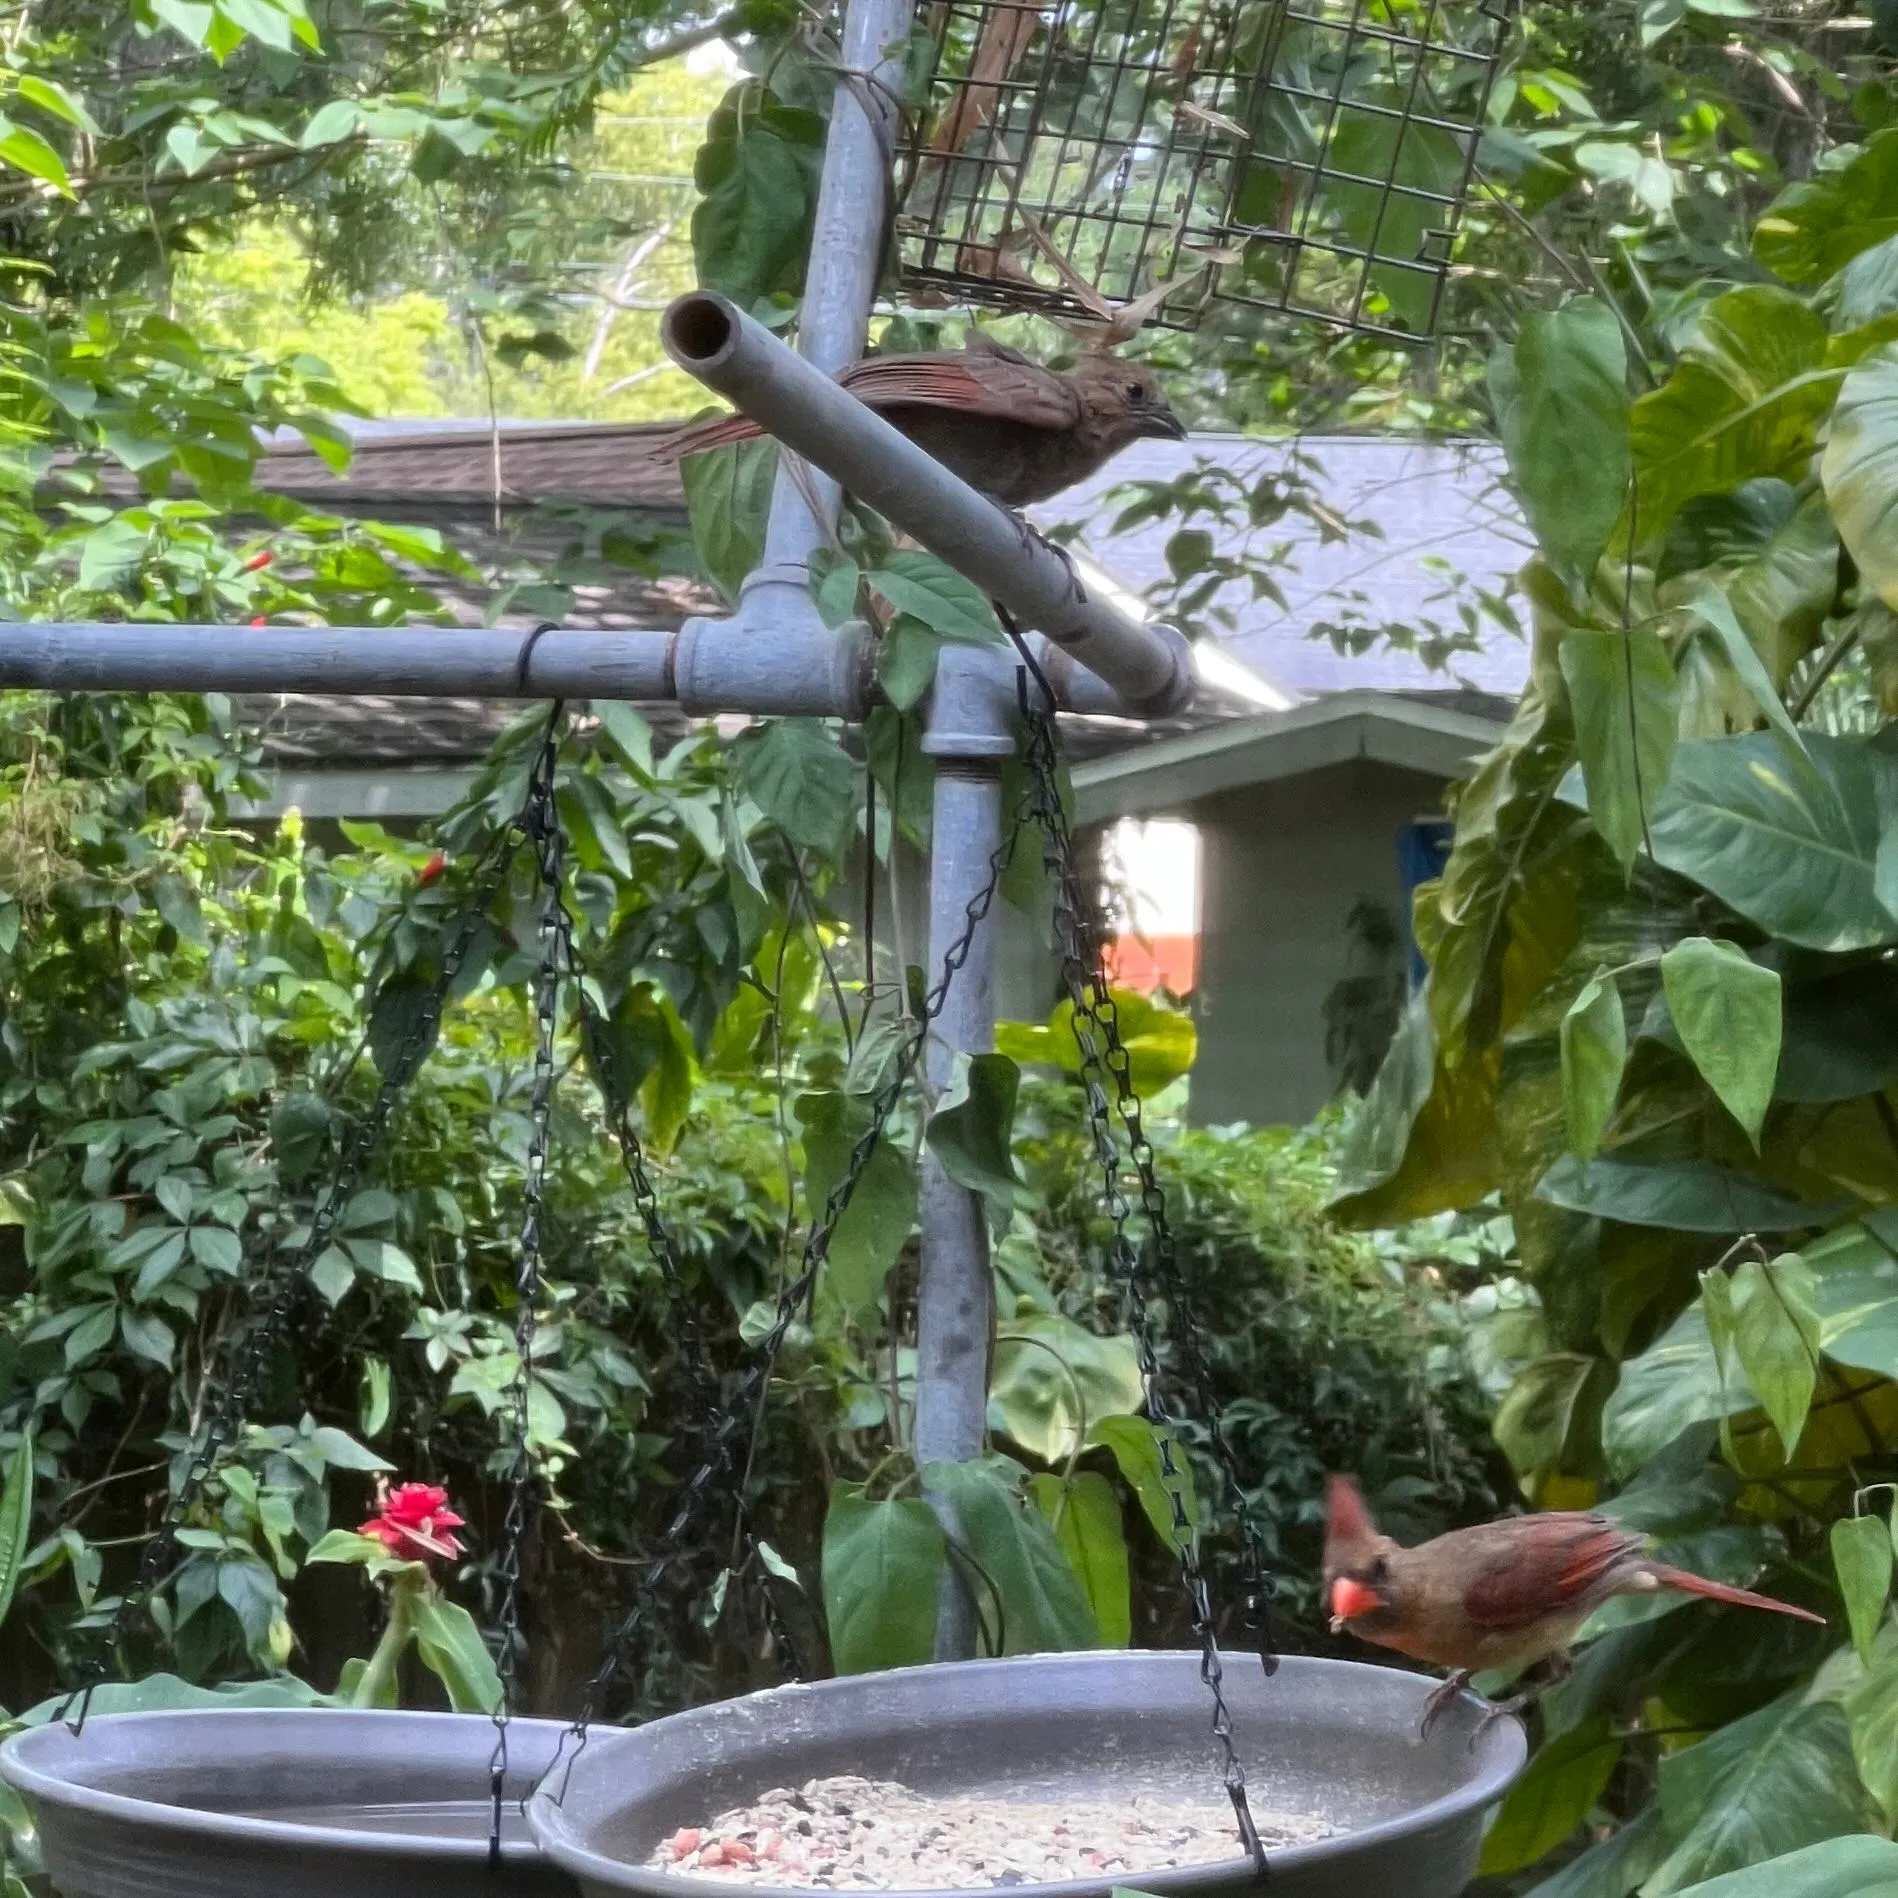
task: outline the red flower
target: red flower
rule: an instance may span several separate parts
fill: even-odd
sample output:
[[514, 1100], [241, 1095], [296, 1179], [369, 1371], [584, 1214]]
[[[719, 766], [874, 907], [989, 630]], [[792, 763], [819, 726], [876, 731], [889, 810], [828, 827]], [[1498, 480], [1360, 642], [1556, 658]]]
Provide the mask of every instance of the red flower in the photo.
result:
[[408, 1560], [426, 1560], [432, 1557], [455, 1558], [463, 1551], [452, 1531], [464, 1526], [464, 1519], [449, 1508], [445, 1488], [421, 1483], [404, 1483], [391, 1490], [383, 1489], [378, 1514], [360, 1526], [359, 1533], [380, 1540], [391, 1552]]
[[275, 557], [270, 550], [263, 550], [255, 554], [242, 563], [239, 571], [246, 574], [259, 571], [269, 566]]
[[433, 883], [444, 873], [446, 866], [446, 858], [443, 852], [437, 851], [428, 859], [419, 872], [417, 880], [419, 885], [425, 887]]

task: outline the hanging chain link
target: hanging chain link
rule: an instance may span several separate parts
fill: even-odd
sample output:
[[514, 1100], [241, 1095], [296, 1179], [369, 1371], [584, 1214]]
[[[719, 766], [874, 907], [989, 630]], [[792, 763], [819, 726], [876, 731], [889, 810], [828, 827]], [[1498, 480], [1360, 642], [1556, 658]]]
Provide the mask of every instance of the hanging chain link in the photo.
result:
[[[1051, 693], [1025, 649], [1019, 682], [1032, 810], [1042, 834], [1044, 867], [1051, 889], [1061, 973], [1080, 1057], [1089, 1138], [1112, 1231], [1107, 1252], [1136, 1344], [1148, 1419], [1154, 1432], [1172, 1515], [1172, 1535], [1201, 1657], [1200, 1674], [1214, 1704], [1211, 1730], [1220, 1748], [1222, 1776], [1243, 1845], [1263, 1878], [1268, 1864], [1250, 1808], [1244, 1769], [1235, 1747], [1211, 1595], [1187, 1502], [1187, 1484], [1177, 1426], [1165, 1399], [1147, 1262], [1131, 1231], [1132, 1216], [1105, 1078], [1114, 1082], [1148, 1229], [1149, 1248], [1171, 1308], [1175, 1346], [1186, 1359], [1199, 1407], [1234, 1496], [1246, 1550], [1247, 1626], [1265, 1628], [1259, 1610], [1268, 1582], [1231, 1451], [1220, 1430], [1209, 1370], [1188, 1323], [1165, 1209], [1104, 970], [1102, 940], [1074, 867], [1071, 836], [1059, 789], [1059, 748]], [[1266, 1629], [1260, 1652], [1268, 1675], [1277, 1668]]]
[[[930, 1033], [993, 905], [1030, 811], [1025, 797], [999, 847], [991, 855], [984, 885], [967, 901], [962, 928], [945, 953], [940, 973], [896, 1047], [882, 1085], [872, 1097], [870, 1117], [806, 1239], [798, 1271], [780, 1287], [773, 1321], [728, 1403], [719, 1410], [706, 1434], [702, 1458], [681, 1488], [680, 1497], [661, 1539], [664, 1551], [647, 1563], [635, 1582], [633, 1604], [607, 1641], [604, 1658], [584, 1691], [581, 1708], [566, 1737], [574, 1742], [555, 1799], [563, 1799], [573, 1766], [610, 1687], [624, 1673], [648, 1621], [656, 1615], [664, 1583], [702, 1535], [706, 1519], [731, 1489], [736, 1542], [749, 1543], [743, 1487], [760, 1437], [770, 1383], [789, 1331], [811, 1307], [838, 1221], [847, 1208], [922, 1057]], [[766, 1593], [767, 1612], [776, 1638], [783, 1626]], [[736, 1454], [742, 1432], [748, 1444], [746, 1462], [740, 1467]], [[750, 1544], [750, 1559], [758, 1560], [755, 1541]]]
[[220, 1370], [206, 1373], [206, 1413], [161, 1523], [146, 1542], [135, 1576], [115, 1610], [104, 1653], [91, 1659], [59, 1712], [75, 1735], [83, 1728], [93, 1693], [122, 1655], [135, 1626], [149, 1614], [151, 1602], [175, 1557], [179, 1534], [199, 1504], [222, 1456], [232, 1445], [307, 1288], [311, 1268], [329, 1247], [338, 1223], [384, 1139], [397, 1104], [434, 1042], [448, 997], [528, 831], [526, 805], [492, 840], [475, 867], [473, 894], [444, 943], [437, 975], [421, 998], [368, 1110], [343, 1142], [335, 1166], [315, 1204], [306, 1236], [289, 1254], [272, 1265], [251, 1288], [250, 1316], [226, 1335], [216, 1354]]
[[563, 897], [564, 837], [556, 800], [556, 777], [563, 704], [555, 701], [530, 776], [522, 823], [533, 851], [541, 900], [538, 975], [535, 993], [536, 1032], [523, 1197], [523, 1211], [516, 1276], [515, 1369], [505, 1402], [512, 1442], [507, 1501], [498, 1566], [500, 1578], [498, 1673], [502, 1692], [493, 1714], [496, 1737], [490, 1764], [489, 1869], [501, 1865], [503, 1804], [508, 1765], [508, 1730], [516, 1699], [520, 1653], [520, 1603], [523, 1550], [534, 1493], [531, 1430], [534, 1343], [543, 1279], [543, 1227], [547, 1154], [556, 1069], [556, 1041], [561, 993], [571, 957], [572, 922]]

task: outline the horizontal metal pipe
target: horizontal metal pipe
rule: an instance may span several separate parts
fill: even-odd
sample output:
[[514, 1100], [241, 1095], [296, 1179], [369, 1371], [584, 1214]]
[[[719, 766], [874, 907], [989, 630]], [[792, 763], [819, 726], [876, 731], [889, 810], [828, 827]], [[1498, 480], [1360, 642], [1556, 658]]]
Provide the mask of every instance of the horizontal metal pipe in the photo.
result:
[[679, 365], [748, 414], [789, 449], [829, 474], [900, 529], [1002, 603], [1025, 626], [1039, 630], [1114, 689], [1132, 712], [1157, 716], [1182, 709], [1194, 692], [1194, 674], [1186, 641], [1172, 629], [1144, 623], [1084, 589], [1055, 549], [1024, 534], [1016, 522], [723, 297], [702, 290], [674, 301], [662, 323], [664, 346]]
[[541, 699], [559, 697], [662, 701], [673, 698], [673, 634], [661, 631], [549, 630], [538, 635], [493, 629], [239, 627], [215, 625], [40, 623], [0, 627], [0, 686], [62, 690], [187, 691]]

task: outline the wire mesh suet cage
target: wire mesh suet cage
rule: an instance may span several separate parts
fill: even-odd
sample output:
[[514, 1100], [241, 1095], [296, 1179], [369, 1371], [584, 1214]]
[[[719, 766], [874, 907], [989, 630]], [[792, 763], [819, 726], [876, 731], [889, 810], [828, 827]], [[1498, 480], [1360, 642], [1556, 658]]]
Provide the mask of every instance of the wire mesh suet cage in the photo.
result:
[[934, 42], [927, 104], [911, 120], [900, 162], [897, 233], [903, 278], [910, 294], [1082, 319], [1144, 300], [1150, 324], [1195, 329], [1215, 303], [1301, 316], [1386, 337], [1419, 338], [1435, 330], [1494, 75], [1517, 0], [927, 0], [919, 17]]

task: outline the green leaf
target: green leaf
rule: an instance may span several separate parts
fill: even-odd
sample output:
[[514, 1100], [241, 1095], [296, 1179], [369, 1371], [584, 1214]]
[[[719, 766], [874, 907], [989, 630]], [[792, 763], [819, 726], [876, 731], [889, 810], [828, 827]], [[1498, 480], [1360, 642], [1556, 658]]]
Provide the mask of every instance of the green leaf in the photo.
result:
[[169, 1325], [155, 1313], [127, 1307], [120, 1312], [120, 1330], [126, 1347], [133, 1355], [164, 1369], [170, 1369], [176, 1350], [176, 1338]]
[[1012, 1212], [1019, 1186], [1010, 1145], [1020, 1073], [1015, 1063], [1001, 1053], [958, 1058], [955, 1074], [927, 1125], [927, 1144], [950, 1179], [967, 1190], [983, 1195], [1001, 1218]]
[[939, 637], [919, 620], [903, 614], [893, 622], [879, 649], [878, 682], [893, 707], [900, 712], [912, 710], [920, 703], [934, 682], [941, 644]]
[[1511, 387], [1497, 404], [1500, 429], [1517, 490], [1543, 552], [1573, 589], [1585, 591], [1622, 512], [1632, 472], [1631, 416], [1624, 337], [1612, 309], [1595, 297], [1578, 297], [1552, 312], [1525, 315], [1513, 350]]
[[1099, 1337], [1058, 1312], [1031, 1312], [1003, 1322], [996, 1333], [988, 1411], [989, 1426], [1044, 1462], [1061, 1465], [1080, 1452], [1098, 1421], [1139, 1410], [1145, 1393], [1133, 1339], [1126, 1336]]
[[1835, 275], [1861, 253], [1898, 235], [1898, 127], [1875, 132], [1855, 157], [1842, 165], [1820, 169], [1812, 178], [1793, 184], [1775, 200], [1754, 227], [1753, 250], [1758, 261], [1790, 283], [1808, 283]]
[[[1710, 586], [1696, 594], [1690, 605], [1717, 637], [1724, 656], [1759, 711], [1784, 743], [1789, 764], [1803, 773], [1814, 769], [1803, 737], [1791, 717], [1751, 638], [1741, 624], [1732, 601]], [[1836, 552], [1832, 564], [1836, 570]]]
[[1599, 1800], [1619, 1760], [1624, 1742], [1614, 1733], [1611, 1718], [1603, 1713], [1542, 1746], [1509, 1792], [1484, 1838], [1478, 1877], [1502, 1876], [1535, 1864], [1569, 1838], [1586, 1819]]
[[942, 640], [953, 643], [992, 645], [1002, 643], [1004, 637], [990, 602], [983, 592], [938, 558], [920, 551], [898, 550], [888, 555], [867, 576], [870, 586], [898, 612], [921, 622]]
[[415, 1640], [420, 1659], [441, 1682], [447, 1693], [454, 1712], [492, 1714], [502, 1701], [502, 1684], [477, 1624], [462, 1606], [431, 1594], [423, 1594], [411, 1605]]
[[23, 1433], [8, 1464], [4, 1487], [0, 1492], [0, 1628], [6, 1622], [31, 1540], [34, 1481], [33, 1446], [31, 1432]]
[[1053, 1531], [1059, 1548], [1079, 1581], [1104, 1647], [1126, 1647], [1132, 1638], [1129, 1556], [1122, 1526], [1120, 1500], [1106, 1476], [1085, 1469], [1065, 1478], [1045, 1473], [1030, 1477], [1030, 1492]]
[[1822, 468], [1824, 486], [1841, 538], [1866, 580], [1888, 607], [1898, 609], [1898, 345], [1890, 345], [1853, 367], [1841, 388], [1831, 422]]
[[841, 1675], [923, 1664], [933, 1658], [939, 1591], [946, 1549], [942, 1528], [929, 1504], [913, 1497], [871, 1502], [857, 1483], [837, 1483], [832, 1488], [823, 1531], [821, 1566], [823, 1598], [833, 1662]]
[[[1183, 1447], [1142, 1415], [1105, 1416], [1091, 1427], [1088, 1447], [1101, 1446], [1110, 1452], [1122, 1477], [1134, 1493], [1156, 1534], [1168, 1548], [1179, 1554], [1195, 1540], [1201, 1519], [1189, 1461]], [[1170, 1453], [1174, 1473], [1167, 1474], [1166, 1459]]]
[[[1841, 1700], [1850, 1726], [1855, 1760], [1862, 1779], [1890, 1820], [1898, 1810], [1898, 1621], [1887, 1619], [1875, 1626], [1859, 1679], [1848, 1688]], [[1858, 1623], [1853, 1619], [1855, 1641]]]
[[1608, 1839], [1584, 1852], [1552, 1877], [1535, 1886], [1526, 1898], [1626, 1898], [1666, 1855], [1667, 1841], [1658, 1807], [1650, 1805]]
[[[887, 1138], [879, 1138], [854, 1192], [836, 1223], [824, 1264], [828, 1281], [853, 1319], [866, 1320], [876, 1313], [885, 1281], [911, 1235], [916, 1220], [918, 1187], [907, 1154]], [[843, 1177], [851, 1152], [868, 1125], [869, 1112], [839, 1091], [823, 1091], [799, 1096], [794, 1109], [803, 1131], [806, 1206], [813, 1223], [822, 1218], [829, 1196]]]
[[118, 1311], [116, 1305], [105, 1303], [83, 1307], [85, 1314], [67, 1335], [64, 1347], [64, 1358], [67, 1369], [75, 1369], [93, 1357], [110, 1343], [117, 1325]]
[[1669, 1898], [1703, 1880], [1828, 1838], [1865, 1829], [1868, 1805], [1854, 1765], [1846, 1718], [1835, 1704], [1800, 1705], [1796, 1697], [1774, 1703], [1724, 1727], [1692, 1747], [1665, 1757], [1660, 1766], [1660, 1806], [1677, 1843], [1643, 1888], [1644, 1898]]
[[390, 1368], [385, 1359], [371, 1356], [364, 1359], [360, 1378], [358, 1400], [359, 1426], [364, 1437], [372, 1439], [380, 1435], [387, 1424], [391, 1411], [392, 1385]]
[[821, 720], [774, 719], [743, 734], [733, 752], [739, 780], [747, 794], [796, 847], [813, 849], [827, 865], [840, 862], [863, 798], [859, 770], [835, 736]]
[[696, 162], [695, 179], [701, 194], [690, 223], [699, 284], [727, 296], [747, 310], [776, 290], [795, 290], [801, 282], [817, 188], [824, 128], [818, 115], [757, 98], [756, 81], [735, 89], [713, 116]]
[[0, 115], [0, 162], [51, 185], [61, 194], [69, 199], [74, 196], [64, 162], [57, 151], [37, 132]]
[[80, 545], [78, 579], [81, 587], [90, 591], [105, 591], [135, 574], [143, 562], [149, 547], [148, 532], [123, 517], [114, 517], [89, 533]]
[[1648, 815], [1666, 785], [1676, 745], [1679, 717], [1679, 689], [1673, 663], [1659, 634], [1638, 628], [1624, 633], [1574, 629], [1563, 637], [1558, 654], [1572, 704], [1589, 815], [1625, 870], [1643, 847]]
[[84, 103], [59, 81], [28, 73], [20, 75], [17, 81], [19, 97], [61, 120], [101, 138], [106, 135]]
[[1691, 1887], [1691, 1898], [1898, 1898], [1898, 1846], [1885, 1839], [1866, 1836], [1841, 1836]]
[[[288, 1676], [262, 1681], [202, 1686], [161, 1671], [135, 1681], [102, 1681], [93, 1691], [90, 1711], [98, 1716], [208, 1708], [255, 1707], [306, 1707], [333, 1704], [328, 1698], [303, 1681]], [[41, 1726], [60, 1716], [69, 1701], [64, 1691], [34, 1706], [19, 1718], [21, 1726]]]
[[339, 143], [355, 135], [360, 128], [362, 116], [361, 108], [355, 99], [334, 97], [320, 107], [309, 119], [299, 141], [301, 149], [310, 150]]
[[680, 467], [694, 546], [707, 574], [730, 601], [735, 603], [742, 581], [760, 564], [777, 465], [777, 444], [767, 438], [733, 444], [686, 458]]
[[1584, 1160], [1597, 1154], [1616, 1104], [1627, 1056], [1626, 1022], [1619, 992], [1611, 975], [1599, 973], [1587, 983], [1563, 1017], [1559, 1041], [1564, 1107], [1569, 1145]]
[[972, 1583], [994, 1653], [1002, 1654], [1046, 1653], [1097, 1647], [1102, 1639], [1080, 1584], [1039, 1511], [1020, 1494], [1024, 1472], [1007, 1458], [991, 1456], [969, 1462], [930, 1464], [923, 1473], [926, 1487], [950, 1500], [960, 1527], [960, 1539], [980, 1573]]
[[[1128, 1058], [1130, 1080], [1136, 1094], [1147, 1099], [1191, 1071], [1197, 1055], [1197, 1028], [1188, 1013], [1133, 990], [1110, 989], [1119, 1041]], [[1000, 1022], [995, 1030], [996, 1050], [1023, 1064], [1046, 1064], [1078, 1076], [1085, 1060], [1072, 1001], [1058, 1002], [1044, 1026]], [[1105, 1057], [1104, 1038], [1091, 1035], [1093, 1059]]]
[[[1779, 737], [1764, 732], [1681, 744], [1670, 782], [1650, 812], [1650, 830], [1657, 863], [1701, 886], [1747, 920], [1795, 945], [1836, 953], [1882, 946], [1898, 938], [1898, 919], [1880, 905], [1874, 892], [1881, 809], [1898, 809], [1898, 760], [1862, 742], [1811, 731], [1804, 736], [1813, 771], [1804, 775], [1790, 770]], [[1564, 800], [1583, 802], [1578, 780], [1562, 785]]]
[[1678, 1162], [1650, 1165], [1601, 1158], [1585, 1161], [1565, 1155], [1538, 1181], [1534, 1197], [1553, 1206], [1630, 1225], [1719, 1234], [1807, 1230], [1828, 1224], [1840, 1208], [1835, 1204], [1812, 1204], [1777, 1188], [1757, 1176], [1705, 1162]]
[[1554, 1353], [1537, 1359], [1521, 1372], [1498, 1407], [1491, 1431], [1519, 1477], [1526, 1478], [1557, 1468], [1579, 1429], [1591, 1437], [1605, 1368], [1601, 1360], [1573, 1353]]
[[1874, 1642], [1883, 1621], [1891, 1587], [1894, 1563], [1893, 1535], [1889, 1522], [1874, 1516], [1850, 1516], [1833, 1521], [1830, 1531], [1831, 1554], [1854, 1645], [1862, 1663], [1870, 1668]]
[[1735, 1347], [1741, 1367], [1780, 1436], [1787, 1461], [1791, 1459], [1806, 1420], [1816, 1382], [1821, 1326], [1813, 1303], [1812, 1274], [1796, 1254], [1786, 1254], [1766, 1265], [1755, 1259], [1744, 1260], [1733, 1272], [1731, 1294]]
[[1772, 1098], [1780, 1059], [1782, 1035], [1781, 981], [1777, 972], [1753, 962], [1736, 944], [1693, 936], [1673, 945], [1661, 958], [1661, 977], [1670, 1015], [1684, 1049], [1706, 1082], [1758, 1149], [1765, 1114]]
[[1756, 477], [1772, 476], [1798, 483], [1814, 450], [1817, 425], [1832, 404], [1839, 378], [1826, 364], [1827, 335], [1823, 323], [1800, 298], [1774, 286], [1749, 286], [1722, 294], [1706, 307], [1666, 384], [1635, 403], [1632, 425], [1637, 477], [1637, 530], [1643, 542], [1659, 538], [1682, 506], [1696, 495], [1727, 492]]

